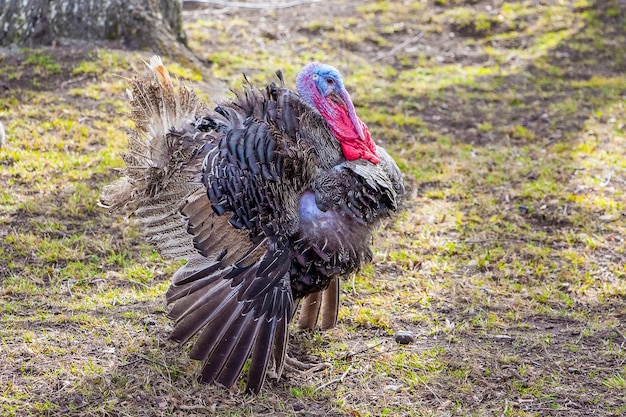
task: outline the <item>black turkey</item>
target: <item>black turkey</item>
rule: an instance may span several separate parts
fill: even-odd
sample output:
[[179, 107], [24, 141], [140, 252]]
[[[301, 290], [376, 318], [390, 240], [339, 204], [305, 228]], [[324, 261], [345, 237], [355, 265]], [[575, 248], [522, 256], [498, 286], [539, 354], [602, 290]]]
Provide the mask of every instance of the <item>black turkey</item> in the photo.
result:
[[148, 76], [130, 81], [131, 115], [136, 127], [131, 135], [122, 178], [102, 190], [101, 204], [111, 209], [130, 206], [146, 237], [166, 259], [184, 259], [188, 262], [175, 273], [166, 296], [174, 326], [171, 338], [182, 344], [194, 339], [189, 357], [203, 361], [201, 380], [232, 387], [248, 359], [247, 391], [259, 393], [269, 367], [280, 376], [284, 363], [290, 322], [300, 299], [302, 306], [298, 323], [301, 328], [314, 328], [320, 315], [322, 329], [336, 324], [339, 298], [339, 278], [351, 273], [371, 260], [371, 232], [379, 220], [398, 208], [398, 200], [404, 191], [400, 170], [384, 149], [375, 145], [364, 123], [357, 116], [339, 73], [331, 66], [315, 63], [307, 65], [296, 78], [298, 94], [286, 88], [279, 72], [280, 85], [272, 84], [261, 90], [246, 86], [233, 101], [225, 101], [211, 110], [185, 86], [174, 86], [159, 57], [150, 61]]

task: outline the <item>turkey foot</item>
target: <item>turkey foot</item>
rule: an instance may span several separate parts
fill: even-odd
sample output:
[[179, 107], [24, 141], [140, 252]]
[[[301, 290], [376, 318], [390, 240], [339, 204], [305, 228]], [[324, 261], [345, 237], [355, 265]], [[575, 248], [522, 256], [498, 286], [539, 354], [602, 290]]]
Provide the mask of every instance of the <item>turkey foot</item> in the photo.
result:
[[[287, 372], [298, 374], [303, 377], [308, 378], [314, 373], [332, 366], [331, 364], [326, 362], [320, 363], [313, 363], [303, 362], [297, 359], [293, 358], [287, 354], [285, 358], [284, 366], [284, 370]], [[275, 379], [279, 379], [279, 375], [276, 373], [275, 369], [269, 369], [268, 372], [268, 377]]]
[[331, 364], [326, 362], [320, 363], [310, 363], [299, 361], [298, 359], [290, 357], [289, 355], [286, 355], [285, 362], [284, 366], [286, 371], [294, 373], [299, 373], [303, 376], [307, 377], [318, 371], [328, 368], [332, 366]]

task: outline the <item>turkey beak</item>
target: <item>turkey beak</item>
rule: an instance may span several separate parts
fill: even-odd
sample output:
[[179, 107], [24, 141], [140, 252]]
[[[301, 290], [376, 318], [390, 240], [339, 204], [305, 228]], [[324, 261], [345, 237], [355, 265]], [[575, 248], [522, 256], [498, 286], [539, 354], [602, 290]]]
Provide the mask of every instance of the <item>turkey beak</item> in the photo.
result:
[[362, 123], [358, 117], [351, 99], [349, 94], [345, 88], [342, 88], [338, 91], [334, 91], [329, 94], [329, 98], [336, 104], [340, 106], [345, 109], [348, 114], [351, 121], [359, 137], [363, 141], [365, 141], [365, 136], [361, 124]]

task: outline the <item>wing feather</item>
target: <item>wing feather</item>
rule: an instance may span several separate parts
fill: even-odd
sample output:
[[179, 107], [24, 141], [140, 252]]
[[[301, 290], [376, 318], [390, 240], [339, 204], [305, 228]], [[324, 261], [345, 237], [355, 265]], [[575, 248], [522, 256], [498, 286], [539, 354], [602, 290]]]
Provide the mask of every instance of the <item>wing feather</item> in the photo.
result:
[[[172, 305], [169, 315], [175, 322], [171, 338], [184, 344], [198, 335], [189, 354], [191, 358], [204, 361], [201, 377], [206, 382], [219, 382], [231, 387], [252, 351], [257, 353], [251, 360], [250, 372], [259, 375], [258, 367], [266, 367], [268, 358], [276, 353], [284, 355], [284, 347], [277, 349], [271, 344], [264, 345], [265, 353], [261, 352], [260, 340], [273, 339], [278, 328], [281, 343], [285, 342], [287, 325], [292, 315], [293, 307], [289, 277], [290, 261], [290, 252], [277, 241], [267, 238], [246, 253], [235, 264], [206, 267], [207, 275], [199, 273], [173, 284], [167, 294], [168, 300]], [[261, 386], [253, 377], [256, 382], [247, 388], [257, 393]], [[282, 364], [285, 358], [277, 357], [276, 362]]]
[[232, 386], [236, 381], [249, 357], [253, 346], [263, 322], [255, 319], [250, 315], [240, 317], [244, 322], [241, 326], [241, 330], [238, 335], [238, 339], [230, 353], [227, 360], [224, 364], [216, 379], [220, 383], [228, 387]]
[[[271, 356], [272, 350], [272, 346], [281, 341], [275, 341], [278, 328], [282, 326], [286, 327], [287, 323], [283, 320], [273, 319], [275, 320], [265, 321], [258, 332], [251, 354], [251, 364], [248, 376], [247, 389], [252, 392], [259, 392], [263, 384]], [[284, 357], [276, 359], [284, 362]]]

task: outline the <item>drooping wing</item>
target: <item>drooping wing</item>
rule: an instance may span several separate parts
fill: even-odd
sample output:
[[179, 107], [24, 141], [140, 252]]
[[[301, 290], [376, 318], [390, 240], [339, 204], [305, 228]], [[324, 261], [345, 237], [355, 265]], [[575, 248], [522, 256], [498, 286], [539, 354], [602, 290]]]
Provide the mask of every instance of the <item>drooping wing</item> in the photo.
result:
[[[204, 382], [217, 382], [229, 387], [233, 385], [240, 374], [247, 359], [251, 357], [247, 386], [247, 390], [256, 393], [261, 389], [270, 359], [275, 358], [278, 373], [282, 370], [288, 333], [288, 324], [292, 316], [293, 304], [289, 279], [290, 251], [275, 238], [266, 238], [252, 246], [247, 239], [233, 243], [233, 227], [225, 216], [220, 217], [212, 213], [206, 216], [207, 198], [203, 196], [185, 207], [184, 213], [188, 215], [190, 230], [196, 237], [196, 244], [201, 251], [209, 250], [206, 242], [217, 242], [220, 247], [208, 256], [200, 254], [194, 257], [174, 275], [172, 284], [167, 293], [167, 300], [172, 306], [168, 316], [176, 321], [171, 338], [183, 344], [198, 334], [190, 353], [191, 358], [203, 361], [201, 377]], [[198, 236], [210, 236], [210, 240], [197, 240]], [[219, 242], [232, 244], [221, 246]]]
[[333, 169], [319, 174], [314, 180], [313, 187], [316, 193], [316, 202], [319, 207], [325, 210], [337, 210], [349, 214], [356, 222], [372, 226], [378, 218], [398, 208], [398, 200], [404, 192], [404, 187], [401, 174], [397, 166], [393, 160], [383, 148], [377, 147], [381, 162], [375, 165], [366, 160], [360, 159], [342, 162]]

